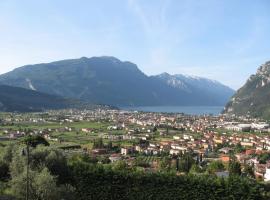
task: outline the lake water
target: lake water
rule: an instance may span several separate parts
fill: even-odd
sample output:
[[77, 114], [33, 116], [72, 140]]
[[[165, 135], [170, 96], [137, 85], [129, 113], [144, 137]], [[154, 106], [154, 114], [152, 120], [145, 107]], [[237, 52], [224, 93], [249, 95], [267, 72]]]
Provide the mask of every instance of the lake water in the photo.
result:
[[140, 106], [136, 107], [121, 107], [121, 109], [131, 111], [136, 111], [155, 112], [176, 113], [183, 113], [193, 115], [200, 115], [209, 114], [216, 115], [220, 114], [223, 109], [223, 107], [221, 106]]

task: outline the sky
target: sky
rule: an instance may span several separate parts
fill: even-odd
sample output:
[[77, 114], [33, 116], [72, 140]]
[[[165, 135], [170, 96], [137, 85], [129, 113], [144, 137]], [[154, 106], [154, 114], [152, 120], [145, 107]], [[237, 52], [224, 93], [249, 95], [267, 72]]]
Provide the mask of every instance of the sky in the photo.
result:
[[166, 72], [173, 74], [187, 74], [205, 77], [217, 80], [235, 89], [241, 87], [250, 75], [255, 73], [259, 66], [270, 59], [270, 0], [264, 0], [134, 0], [19, 0], [0, 0], [0, 74], [4, 73], [23, 65], [49, 62], [63, 59], [98, 56], [115, 56], [121, 60], [134, 62], [146, 75], [154, 75]]

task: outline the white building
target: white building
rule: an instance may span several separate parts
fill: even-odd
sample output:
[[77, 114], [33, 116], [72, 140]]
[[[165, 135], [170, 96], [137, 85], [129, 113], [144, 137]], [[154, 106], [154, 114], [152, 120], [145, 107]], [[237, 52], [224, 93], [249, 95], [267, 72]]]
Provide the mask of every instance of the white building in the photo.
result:
[[266, 168], [266, 172], [264, 176], [264, 181], [270, 181], [270, 168]]

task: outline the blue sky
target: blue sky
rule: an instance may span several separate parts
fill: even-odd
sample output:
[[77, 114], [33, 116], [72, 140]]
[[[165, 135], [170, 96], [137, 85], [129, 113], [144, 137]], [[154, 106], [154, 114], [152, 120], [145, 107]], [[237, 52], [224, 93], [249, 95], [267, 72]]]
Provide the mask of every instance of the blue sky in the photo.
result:
[[122, 60], [128, 60], [137, 64], [142, 71], [149, 75], [159, 74], [166, 71], [172, 74], [179, 73], [202, 76], [217, 80], [235, 89], [239, 88], [251, 74], [255, 73], [259, 65], [270, 59], [270, 0], [264, 0], [122, 0], [8, 0], [0, 0], [0, 73], [4, 73], [22, 65], [53, 61], [62, 59], [108, 55], [117, 57]]

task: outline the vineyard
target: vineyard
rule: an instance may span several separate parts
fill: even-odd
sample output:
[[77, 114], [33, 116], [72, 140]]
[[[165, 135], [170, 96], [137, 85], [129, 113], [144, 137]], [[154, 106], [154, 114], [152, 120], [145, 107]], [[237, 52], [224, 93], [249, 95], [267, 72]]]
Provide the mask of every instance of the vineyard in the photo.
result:
[[155, 161], [157, 161], [161, 158], [156, 156], [150, 155], [148, 156], [143, 156], [143, 161], [149, 164], [151, 164]]

